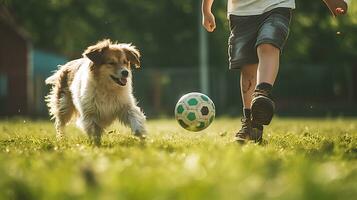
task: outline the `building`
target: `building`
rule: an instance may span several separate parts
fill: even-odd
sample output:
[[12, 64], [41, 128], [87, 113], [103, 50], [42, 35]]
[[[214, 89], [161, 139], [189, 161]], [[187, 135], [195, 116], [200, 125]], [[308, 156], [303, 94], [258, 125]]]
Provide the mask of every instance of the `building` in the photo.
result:
[[44, 97], [47, 93], [49, 89], [45, 84], [45, 80], [53, 71], [57, 69], [57, 66], [66, 63], [67, 59], [59, 55], [45, 51], [33, 48], [30, 40], [26, 32], [17, 25], [8, 11], [4, 8], [0, 6], [0, 117], [4, 117], [20, 115], [43, 116], [47, 114], [46, 106], [44, 101]]
[[32, 84], [30, 79], [32, 70], [31, 61], [31, 43], [26, 33], [19, 27], [15, 23], [9, 12], [4, 8], [0, 7], [0, 81], [0, 116], [5, 116], [17, 114], [29, 114], [32, 102]]

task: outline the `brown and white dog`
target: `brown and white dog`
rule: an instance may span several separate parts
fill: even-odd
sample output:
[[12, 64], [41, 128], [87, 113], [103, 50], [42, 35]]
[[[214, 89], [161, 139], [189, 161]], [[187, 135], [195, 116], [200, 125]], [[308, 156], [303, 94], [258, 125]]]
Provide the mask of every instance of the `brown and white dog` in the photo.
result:
[[51, 76], [46, 79], [46, 84], [52, 85], [52, 89], [46, 99], [50, 114], [55, 121], [55, 126], [58, 138], [62, 138], [65, 125], [73, 118], [77, 119], [77, 125], [88, 134], [90, 138], [95, 144], [99, 145], [101, 141], [101, 136], [104, 128], [110, 125], [113, 121], [117, 119], [124, 124], [130, 127], [135, 136], [144, 137], [146, 133], [145, 124], [146, 117], [137, 105], [137, 103], [132, 93], [132, 80], [131, 65], [135, 65], [138, 69], [140, 66], [140, 53], [132, 44], [114, 43], [107, 39], [87, 48], [84, 52], [82, 58], [71, 61], [62, 66]]

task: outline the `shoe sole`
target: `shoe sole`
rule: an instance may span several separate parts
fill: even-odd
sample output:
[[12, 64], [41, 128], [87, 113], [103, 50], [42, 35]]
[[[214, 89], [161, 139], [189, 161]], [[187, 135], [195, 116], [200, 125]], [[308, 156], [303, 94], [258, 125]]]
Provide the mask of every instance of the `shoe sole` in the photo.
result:
[[273, 117], [275, 108], [275, 105], [273, 101], [267, 97], [263, 96], [258, 96], [260, 97], [257, 97], [252, 100], [252, 103], [251, 112], [253, 122], [261, 125], [269, 125]]
[[236, 136], [234, 140], [238, 143], [241, 144], [245, 144], [248, 140], [248, 139], [240, 137], [238, 137]]
[[235, 143], [236, 141], [237, 143], [242, 145], [247, 143], [247, 140], [239, 139], [235, 139]]

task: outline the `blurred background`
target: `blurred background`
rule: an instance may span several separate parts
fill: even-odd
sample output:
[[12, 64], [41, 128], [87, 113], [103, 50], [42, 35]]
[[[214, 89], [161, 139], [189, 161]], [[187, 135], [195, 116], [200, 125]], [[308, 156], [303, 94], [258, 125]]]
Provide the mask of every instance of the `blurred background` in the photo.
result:
[[[213, 11], [216, 17], [217, 28], [214, 33], [205, 33], [201, 25], [200, 0], [45, 0], [0, 0], [0, 116], [7, 117], [22, 115], [34, 117], [48, 117], [47, 110], [43, 99], [49, 89], [43, 81], [60, 65], [72, 59], [80, 57], [85, 48], [101, 39], [108, 38], [121, 42], [130, 42], [139, 48], [142, 54], [142, 68], [134, 71], [134, 93], [149, 118], [172, 116], [175, 104], [181, 95], [194, 91], [206, 92], [215, 102], [218, 116], [241, 116], [242, 104], [239, 89], [239, 71], [228, 71], [227, 43], [229, 32], [228, 22], [226, 16], [226, 0], [214, 0]], [[350, 1], [348, 15], [338, 18], [333, 18], [321, 0], [296, 0], [297, 7], [293, 14], [290, 35], [282, 56], [280, 71], [273, 91], [278, 107], [277, 114], [281, 116], [357, 116], [357, 0]]]

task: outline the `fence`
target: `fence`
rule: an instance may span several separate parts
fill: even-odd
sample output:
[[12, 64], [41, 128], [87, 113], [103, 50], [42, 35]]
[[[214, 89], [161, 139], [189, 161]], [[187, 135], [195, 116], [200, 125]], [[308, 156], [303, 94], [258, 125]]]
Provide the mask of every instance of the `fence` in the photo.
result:
[[[277, 105], [277, 115], [311, 116], [341, 115], [348, 116], [357, 115], [356, 83], [356, 79], [357, 75], [353, 68], [343, 67], [333, 70], [329, 67], [316, 65], [282, 65], [274, 89], [274, 94]], [[166, 68], [156, 68], [144, 67], [133, 72], [134, 85], [134, 94], [138, 101], [140, 106], [150, 118], [166, 116], [172, 116], [176, 101], [185, 93], [196, 91], [200, 92], [198, 67]], [[210, 96], [215, 103], [218, 115], [235, 116], [241, 114], [242, 102], [239, 87], [239, 71], [229, 71], [225, 68], [220, 69], [216, 68], [210, 71]], [[35, 75], [34, 84], [36, 89], [35, 93], [36, 111], [36, 116], [47, 116], [47, 111], [43, 99], [49, 88], [44, 83], [45, 77]]]

